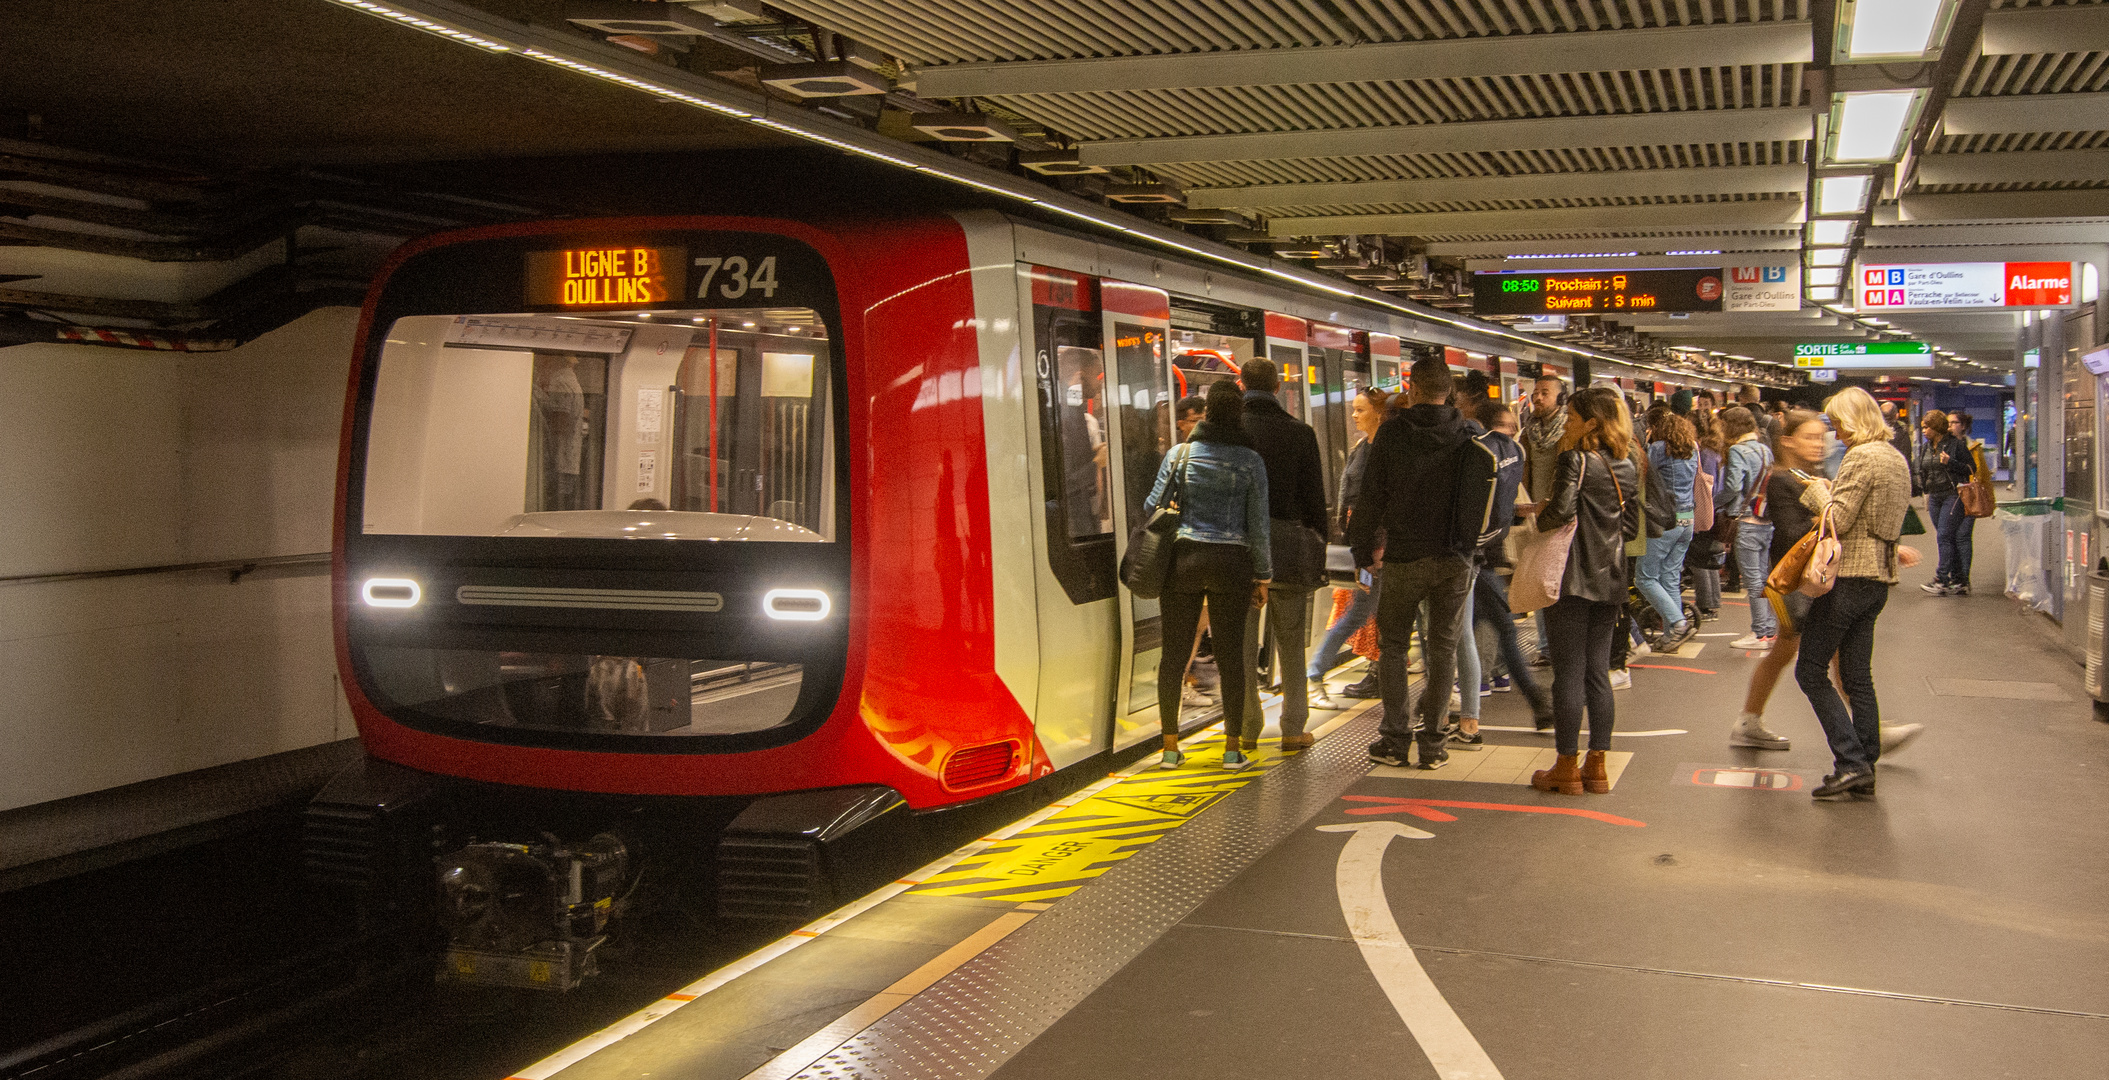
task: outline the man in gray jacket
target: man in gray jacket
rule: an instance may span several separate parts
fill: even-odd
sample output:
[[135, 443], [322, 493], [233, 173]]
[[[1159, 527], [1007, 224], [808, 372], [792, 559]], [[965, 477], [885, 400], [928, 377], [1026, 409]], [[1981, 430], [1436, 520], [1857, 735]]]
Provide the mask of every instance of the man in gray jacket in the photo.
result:
[[[1535, 382], [1528, 403], [1528, 411], [1517, 440], [1523, 447], [1526, 464], [1526, 486], [1533, 516], [1550, 500], [1556, 472], [1560, 441], [1564, 433], [1567, 411], [1564, 404], [1565, 385], [1557, 376], [1542, 373]], [[1549, 667], [1550, 661], [1546, 649], [1549, 634], [1543, 609], [1534, 615], [1538, 635], [1537, 662], [1534, 666]]]

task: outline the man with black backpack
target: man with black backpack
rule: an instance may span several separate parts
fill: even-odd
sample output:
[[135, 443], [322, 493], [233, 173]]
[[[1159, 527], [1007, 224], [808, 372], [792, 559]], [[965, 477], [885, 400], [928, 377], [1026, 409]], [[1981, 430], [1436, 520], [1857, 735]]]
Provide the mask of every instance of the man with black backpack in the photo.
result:
[[[1349, 539], [1357, 568], [1381, 568], [1382, 582], [1377, 617], [1381, 649], [1377, 669], [1384, 707], [1379, 739], [1368, 748], [1371, 761], [1398, 767], [1409, 762], [1409, 742], [1418, 742], [1419, 768], [1433, 770], [1446, 763], [1444, 719], [1455, 670], [1462, 615], [1474, 581], [1473, 555], [1492, 529], [1498, 463], [1456, 408], [1444, 404], [1453, 389], [1453, 377], [1439, 354], [1416, 360], [1409, 373], [1408, 406], [1385, 421], [1372, 440], [1365, 475], [1349, 525]], [[1429, 606], [1422, 691], [1413, 717], [1407, 712], [1407, 656], [1418, 609], [1424, 600]]]

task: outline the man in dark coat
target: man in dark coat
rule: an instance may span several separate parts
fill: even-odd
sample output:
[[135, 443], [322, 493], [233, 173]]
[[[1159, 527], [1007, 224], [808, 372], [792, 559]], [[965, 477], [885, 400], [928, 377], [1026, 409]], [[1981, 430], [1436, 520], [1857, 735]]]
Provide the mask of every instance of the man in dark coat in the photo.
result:
[[[1310, 707], [1306, 666], [1313, 591], [1325, 582], [1324, 552], [1329, 518], [1322, 463], [1315, 430], [1291, 416], [1279, 401], [1280, 373], [1271, 360], [1256, 358], [1242, 364], [1239, 377], [1245, 390], [1243, 428], [1267, 468], [1274, 578], [1270, 588], [1265, 625], [1272, 631], [1275, 659], [1272, 669], [1282, 694], [1280, 729], [1285, 750], [1309, 745], [1305, 732]], [[1246, 742], [1257, 742], [1262, 715], [1257, 678], [1248, 678]], [[1256, 672], [1261, 638], [1260, 620], [1252, 620], [1245, 645], [1247, 672]]]
[[[1379, 738], [1368, 750], [1373, 762], [1396, 766], [1406, 764], [1410, 742], [1418, 744], [1419, 768], [1433, 770], [1448, 762], [1444, 721], [1452, 685], [1464, 606], [1475, 581], [1473, 557], [1494, 526], [1493, 506], [1498, 480], [1498, 462], [1455, 408], [1444, 404], [1453, 389], [1453, 377], [1439, 355], [1418, 360], [1411, 369], [1408, 406], [1385, 421], [1372, 441], [1363, 483], [1349, 524], [1350, 542], [1357, 568], [1381, 566], [1382, 580], [1377, 618], [1380, 639], [1379, 680], [1384, 706]], [[1407, 654], [1419, 606], [1429, 604], [1423, 689], [1413, 719], [1407, 713]]]

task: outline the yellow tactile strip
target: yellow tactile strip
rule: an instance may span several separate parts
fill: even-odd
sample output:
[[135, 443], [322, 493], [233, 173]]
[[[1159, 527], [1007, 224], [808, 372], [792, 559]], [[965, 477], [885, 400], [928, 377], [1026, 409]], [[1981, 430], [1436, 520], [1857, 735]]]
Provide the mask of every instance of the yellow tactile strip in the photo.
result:
[[[1529, 785], [1533, 771], [1553, 768], [1558, 754], [1551, 747], [1499, 746], [1489, 745], [1477, 753], [1451, 750], [1448, 764], [1439, 770], [1425, 771], [1414, 768], [1381, 766], [1371, 769], [1369, 776], [1378, 777], [1502, 784]], [[1606, 757], [1607, 773], [1614, 789], [1633, 753], [1620, 751], [1609, 751]]]

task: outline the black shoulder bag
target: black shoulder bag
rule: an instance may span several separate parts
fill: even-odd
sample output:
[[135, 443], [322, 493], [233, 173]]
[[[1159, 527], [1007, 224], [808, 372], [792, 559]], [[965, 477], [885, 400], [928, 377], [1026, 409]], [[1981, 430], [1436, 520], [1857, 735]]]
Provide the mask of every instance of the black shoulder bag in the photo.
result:
[[1162, 505], [1145, 521], [1136, 527], [1130, 537], [1120, 567], [1120, 580], [1137, 598], [1154, 599], [1160, 596], [1169, 577], [1172, 565], [1174, 541], [1183, 518], [1182, 507], [1187, 469], [1191, 456], [1191, 443], [1182, 443], [1179, 448], [1182, 453]]

